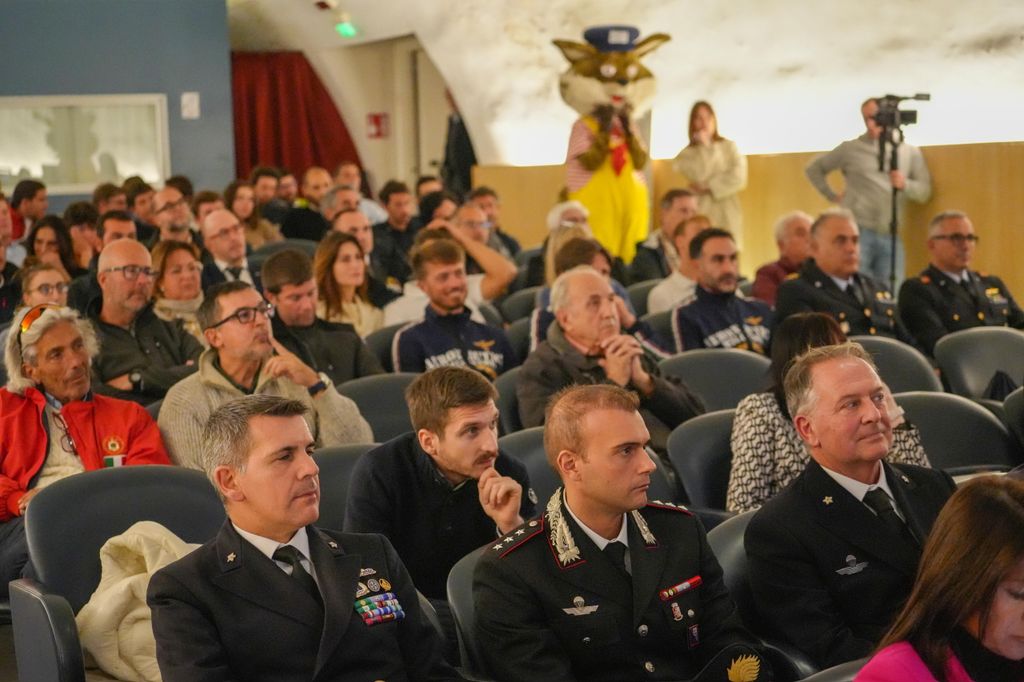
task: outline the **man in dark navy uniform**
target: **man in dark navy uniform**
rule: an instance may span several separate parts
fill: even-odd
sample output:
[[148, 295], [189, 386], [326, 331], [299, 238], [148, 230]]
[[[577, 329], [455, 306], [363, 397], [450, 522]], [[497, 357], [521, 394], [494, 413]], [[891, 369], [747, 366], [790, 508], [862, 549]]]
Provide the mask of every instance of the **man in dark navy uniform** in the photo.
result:
[[897, 304], [887, 287], [880, 281], [860, 272], [859, 231], [852, 214], [847, 209], [831, 209], [818, 216], [811, 228], [811, 258], [806, 261], [797, 275], [793, 275], [779, 286], [776, 302], [776, 325], [791, 314], [802, 312], [821, 312], [833, 315], [846, 335], [879, 335], [910, 341], [897, 316]]
[[1024, 314], [1000, 278], [970, 270], [970, 264], [979, 239], [968, 216], [961, 211], [944, 211], [933, 218], [929, 225], [927, 243], [931, 263], [919, 276], [905, 281], [899, 292], [899, 311], [904, 324], [919, 346], [931, 355], [938, 339], [951, 332], [979, 326], [1007, 326], [1024, 329]]
[[573, 386], [557, 394], [550, 404], [544, 438], [548, 460], [564, 482], [547, 503], [546, 514], [527, 523], [485, 548], [475, 573], [473, 586], [478, 638], [489, 674], [503, 682], [526, 680], [690, 680], [706, 666], [722, 665], [716, 679], [725, 679], [725, 667], [733, 669], [727, 679], [764, 680], [771, 671], [757, 653], [723, 581], [721, 568], [709, 547], [702, 524], [688, 511], [673, 504], [647, 501], [647, 489], [655, 464], [644, 449], [649, 437], [635, 394], [612, 384]]

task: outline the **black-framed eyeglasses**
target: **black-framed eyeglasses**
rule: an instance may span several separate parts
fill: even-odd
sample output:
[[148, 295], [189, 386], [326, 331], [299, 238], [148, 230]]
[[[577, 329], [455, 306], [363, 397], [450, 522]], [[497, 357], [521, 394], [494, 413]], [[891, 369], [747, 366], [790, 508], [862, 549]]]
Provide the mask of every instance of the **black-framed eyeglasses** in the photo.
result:
[[159, 275], [159, 270], [155, 270], [149, 267], [133, 265], [127, 265], [108, 268], [103, 272], [121, 272], [126, 281], [135, 281], [141, 275], [151, 279], [156, 279]]
[[947, 235], [935, 235], [930, 239], [947, 240], [958, 246], [964, 245], [966, 243], [977, 244], [981, 238], [974, 234], [951, 234]]
[[159, 214], [169, 210], [172, 210], [184, 205], [187, 205], [187, 201], [183, 198], [176, 201], [170, 202], [155, 210], [155, 214]]
[[211, 325], [208, 329], [213, 329], [221, 326], [232, 320], [236, 320], [243, 325], [248, 325], [253, 323], [258, 313], [267, 317], [268, 319], [273, 317], [275, 312], [275, 308], [271, 303], [264, 302], [257, 306], [240, 308], [230, 315], [219, 321]]
[[26, 293], [38, 292], [45, 296], [49, 296], [54, 293], [63, 294], [69, 290], [69, 284], [64, 282], [57, 283], [47, 283], [41, 284], [35, 288], [27, 291]]

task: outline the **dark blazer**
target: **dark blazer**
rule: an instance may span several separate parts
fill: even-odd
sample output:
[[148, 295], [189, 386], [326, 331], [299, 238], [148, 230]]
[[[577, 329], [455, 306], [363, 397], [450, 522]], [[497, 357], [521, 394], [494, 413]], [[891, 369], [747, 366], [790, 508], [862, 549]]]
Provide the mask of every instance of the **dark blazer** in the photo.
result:
[[[414, 586], [391, 545], [382, 536], [339, 533], [308, 526], [311, 558], [324, 602], [324, 610], [271, 560], [238, 534], [228, 520], [217, 537], [194, 552], [158, 571], [150, 582], [146, 600], [152, 611], [159, 666], [164, 682], [204, 682], [218, 680], [285, 681], [456, 680], [461, 678], [441, 660], [441, 640], [422, 615]], [[366, 626], [354, 609], [356, 592], [371, 580], [389, 582], [407, 616], [402, 620]]]
[[328, 322], [319, 318], [315, 319], [313, 325], [303, 328], [286, 326], [279, 316], [272, 318], [273, 337], [315, 371], [327, 374], [336, 386], [352, 379], [384, 373], [379, 361], [349, 324]]
[[811, 461], [801, 475], [788, 487], [765, 504], [753, 517], [745, 535], [751, 585], [760, 616], [780, 635], [814, 659], [823, 668], [866, 656], [872, 651], [910, 593], [924, 542], [939, 512], [956, 485], [945, 472], [908, 465], [883, 464], [890, 489], [917, 542], [912, 545], [888, 528], [875, 514], [831, 478], [818, 463]]
[[897, 305], [887, 287], [882, 283], [862, 273], [854, 274], [854, 281], [861, 294], [862, 302], [854, 294], [841, 291], [833, 280], [818, 267], [813, 259], [808, 259], [802, 266], [798, 275], [783, 282], [777, 289], [775, 325], [792, 314], [803, 312], [821, 312], [833, 315], [846, 335], [874, 335], [887, 336], [909, 342], [910, 338], [897, 317]]
[[939, 338], [951, 332], [979, 326], [1008, 326], [1020, 329], [1024, 327], [1024, 313], [999, 277], [969, 272], [970, 282], [965, 286], [957, 283], [941, 271], [931, 265], [917, 277], [906, 280], [899, 290], [899, 309], [900, 315], [909, 332], [921, 348], [931, 355]]
[[636, 283], [657, 279], [663, 279], [672, 273], [672, 268], [667, 259], [664, 252], [664, 246], [659, 242], [657, 247], [648, 246], [646, 241], [637, 244], [635, 257], [629, 267], [629, 282]]
[[[223, 272], [212, 261], [204, 265], [201, 275], [201, 285], [204, 291], [208, 290], [213, 285], [225, 282], [228, 280]], [[262, 294], [263, 291], [261, 279], [260, 268], [256, 267], [247, 259], [246, 264], [253, 280], [254, 287]]]
[[[632, 513], [628, 518], [629, 552], [633, 579], [628, 580], [566, 513], [559, 488], [556, 516], [550, 511], [485, 548], [475, 573], [473, 586], [478, 638], [490, 674], [503, 682], [559, 680], [613, 681], [646, 679], [669, 680], [690, 679], [726, 645], [755, 643], [741, 624], [735, 605], [723, 582], [721, 569], [707, 542], [701, 523], [685, 509], [654, 502], [636, 512], [647, 527], [642, 530]], [[695, 577], [700, 575], [701, 585], [670, 598], [660, 598], [659, 592]], [[565, 551], [552, 537], [568, 538], [576, 550], [564, 563], [559, 555]]]

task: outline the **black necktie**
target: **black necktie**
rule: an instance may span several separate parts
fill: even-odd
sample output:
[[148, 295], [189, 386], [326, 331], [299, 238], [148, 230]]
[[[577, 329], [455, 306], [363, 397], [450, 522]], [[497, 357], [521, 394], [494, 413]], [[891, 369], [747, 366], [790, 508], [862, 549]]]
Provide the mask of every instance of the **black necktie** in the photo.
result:
[[309, 594], [317, 603], [322, 605], [322, 598], [314, 579], [301, 564], [302, 555], [294, 546], [286, 545], [275, 550], [273, 557], [274, 560], [290, 565], [292, 569], [291, 577], [301, 589]]
[[896, 512], [894, 507], [889, 497], [885, 491], [880, 488], [875, 488], [867, 493], [864, 498], [864, 503], [875, 512], [882, 522], [901, 537], [913, 539], [906, 525]]
[[225, 270], [233, 276], [234, 281], [238, 281], [243, 270], [243, 267], [226, 267]]
[[625, 558], [626, 547], [622, 542], [615, 541], [608, 544], [603, 551], [615, 567], [623, 573], [627, 577], [629, 577], [629, 573], [626, 567]]
[[846, 292], [850, 295], [856, 300], [859, 305], [863, 305], [862, 297], [859, 289], [852, 280], [846, 287]]

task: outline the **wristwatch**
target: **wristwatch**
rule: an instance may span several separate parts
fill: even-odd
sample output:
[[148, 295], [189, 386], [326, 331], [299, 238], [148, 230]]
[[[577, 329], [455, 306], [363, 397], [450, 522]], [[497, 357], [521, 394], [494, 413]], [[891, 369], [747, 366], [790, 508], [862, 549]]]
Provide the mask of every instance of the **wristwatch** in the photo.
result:
[[311, 397], [314, 397], [328, 388], [331, 384], [330, 378], [322, 372], [318, 372], [320, 380], [307, 388], [308, 392]]
[[129, 378], [132, 385], [133, 392], [137, 393], [141, 393], [143, 389], [143, 383], [142, 376], [140, 371], [136, 369], [129, 374]]

